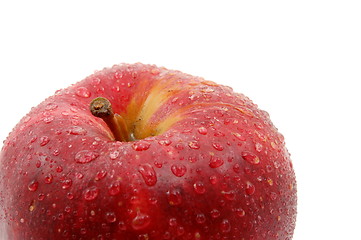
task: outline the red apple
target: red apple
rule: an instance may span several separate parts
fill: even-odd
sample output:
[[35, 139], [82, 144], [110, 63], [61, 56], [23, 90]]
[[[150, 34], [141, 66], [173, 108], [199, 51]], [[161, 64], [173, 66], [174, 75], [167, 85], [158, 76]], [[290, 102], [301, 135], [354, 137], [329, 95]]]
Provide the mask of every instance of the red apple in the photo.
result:
[[284, 144], [284, 139], [271, 122], [268, 114], [243, 95], [233, 92], [231, 88], [180, 72], [143, 64], [123, 64], [97, 72], [78, 83], [58, 92], [33, 109], [24, 117], [5, 141], [0, 157], [0, 229], [7, 240], [105, 239], [134, 240], [160, 240], [164, 239], [185, 240], [206, 240], [291, 239], [294, 231], [296, 214], [296, 182], [291, 160]]

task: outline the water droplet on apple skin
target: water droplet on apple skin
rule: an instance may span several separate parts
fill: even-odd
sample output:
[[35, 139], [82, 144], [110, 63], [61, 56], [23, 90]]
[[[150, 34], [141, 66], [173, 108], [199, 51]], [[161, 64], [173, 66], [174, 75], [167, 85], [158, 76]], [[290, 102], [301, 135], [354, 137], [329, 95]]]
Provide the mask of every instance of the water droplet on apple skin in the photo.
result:
[[72, 126], [67, 132], [72, 135], [85, 135], [87, 132], [87, 130], [81, 127], [77, 126]]
[[247, 194], [248, 195], [252, 195], [254, 194], [256, 189], [255, 188], [255, 187], [251, 182], [247, 181], [245, 185], [245, 190]]
[[258, 156], [250, 152], [244, 151], [241, 154], [242, 158], [246, 161], [251, 164], [256, 165], [260, 163], [260, 160]]
[[90, 201], [91, 201], [97, 198], [99, 194], [99, 190], [100, 191], [96, 186], [91, 186], [93, 187], [90, 187], [85, 190], [84, 191], [83, 196], [85, 200]]
[[193, 184], [194, 191], [198, 194], [204, 194], [206, 191], [205, 187], [203, 183], [204, 182], [198, 181], [197, 182]]
[[119, 194], [121, 190], [121, 187], [120, 182], [116, 182], [112, 183], [108, 188], [108, 191], [109, 195], [114, 196], [115, 196]]
[[46, 136], [42, 136], [40, 139], [40, 146], [44, 146], [48, 144], [50, 142], [50, 138]]
[[80, 97], [85, 98], [89, 98], [91, 96], [91, 92], [85, 87], [78, 87], [76, 90], [75, 94]]
[[61, 185], [62, 189], [65, 189], [63, 190], [70, 188], [72, 185], [72, 180], [70, 179], [65, 179], [61, 180]]
[[157, 182], [157, 178], [156, 173], [153, 167], [149, 164], [141, 164], [138, 169], [138, 170], [142, 176], [145, 183], [149, 186], [154, 186]]
[[47, 116], [43, 118], [43, 122], [45, 122], [47, 124], [51, 123], [51, 121], [52, 123], [55, 118], [54, 116]]
[[39, 201], [43, 201], [45, 198], [45, 194], [43, 193], [39, 193], [38, 198]]
[[171, 206], [177, 206], [181, 204], [183, 200], [182, 198], [181, 191], [178, 189], [172, 189], [168, 191], [167, 190], [166, 196], [167, 194], [168, 201]]
[[150, 143], [145, 141], [140, 140], [136, 142], [134, 142], [132, 146], [135, 151], [144, 151], [149, 149], [151, 144]]
[[131, 225], [133, 229], [139, 231], [137, 230], [142, 230], [149, 226], [151, 222], [151, 220], [150, 216], [146, 214], [141, 212], [137, 212], [137, 214], [133, 220], [132, 219]]
[[204, 224], [206, 221], [206, 216], [202, 213], [200, 213], [196, 215], [196, 222], [199, 224]]
[[109, 154], [109, 156], [111, 160], [115, 160], [119, 155], [120, 154], [119, 151], [115, 150], [113, 152], [112, 150]]
[[99, 155], [98, 153], [93, 151], [87, 150], [81, 150], [83, 151], [79, 151], [75, 156], [75, 161], [78, 163], [83, 164], [88, 163], [96, 159]]
[[181, 164], [174, 164], [171, 166], [171, 170], [174, 175], [178, 177], [180, 177], [184, 176], [187, 171], [187, 169], [185, 165]]
[[108, 223], [112, 223], [116, 222], [117, 218], [114, 212], [107, 212], [105, 218]]
[[208, 131], [207, 128], [203, 127], [199, 127], [198, 130], [199, 133], [203, 135], [206, 135]]
[[220, 225], [220, 228], [223, 233], [227, 233], [231, 231], [231, 225], [228, 219], [223, 219]]
[[28, 186], [28, 190], [31, 192], [35, 192], [38, 188], [39, 183], [35, 180], [34, 180], [30, 182]]
[[216, 142], [212, 144], [213, 148], [217, 150], [218, 151], [223, 151], [224, 147], [219, 143]]
[[100, 170], [102, 171], [97, 172], [95, 177], [95, 181], [99, 181], [106, 177], [106, 176], [108, 172], [104, 170]]
[[211, 156], [210, 160], [209, 165], [211, 168], [217, 168], [223, 165], [224, 163], [224, 161], [220, 158], [215, 156]]
[[237, 208], [236, 210], [235, 208], [235, 213], [236, 213], [238, 217], [243, 217], [247, 214], [246, 213], [242, 208]]
[[53, 182], [53, 175], [52, 174], [48, 174], [45, 178], [44, 182], [47, 184], [49, 184]]
[[195, 149], [195, 150], [200, 148], [200, 144], [196, 141], [193, 141], [188, 143], [189, 148], [194, 149]]

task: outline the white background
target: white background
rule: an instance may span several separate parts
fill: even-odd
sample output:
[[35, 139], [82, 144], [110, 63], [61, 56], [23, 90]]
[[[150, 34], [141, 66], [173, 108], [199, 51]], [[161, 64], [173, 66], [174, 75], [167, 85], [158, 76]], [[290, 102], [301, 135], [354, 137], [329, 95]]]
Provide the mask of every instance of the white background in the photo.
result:
[[119, 1], [115, 2], [103, 1], [53, 1], [4, 1], [0, 0], [0, 141], [4, 140], [11, 129], [31, 108], [56, 91], [80, 80], [100, 69], [124, 62], [131, 63], [137, 62], [150, 63], [196, 75], [233, 87], [235, 91], [244, 93], [262, 108], [269, 112], [274, 123], [285, 136], [288, 149], [291, 153], [298, 181], [298, 217], [294, 240], [347, 239], [361, 239], [361, 176], [360, 168], [361, 122], [361, 96], [361, 5], [356, 1], [214, 1]]

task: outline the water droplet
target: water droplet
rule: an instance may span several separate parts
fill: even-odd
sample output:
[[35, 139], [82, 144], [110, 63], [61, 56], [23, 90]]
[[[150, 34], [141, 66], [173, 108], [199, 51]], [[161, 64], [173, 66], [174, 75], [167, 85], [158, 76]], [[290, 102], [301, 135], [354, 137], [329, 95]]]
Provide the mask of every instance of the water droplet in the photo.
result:
[[120, 86], [112, 86], [111, 89], [112, 91], [116, 92], [120, 92]]
[[233, 190], [229, 190], [231, 191], [222, 191], [223, 196], [228, 200], [232, 201], [233, 200], [235, 199], [236, 195], [235, 191]]
[[223, 233], [227, 233], [230, 232], [231, 228], [231, 225], [228, 219], [223, 219], [220, 225], [220, 228]]
[[43, 118], [43, 121], [47, 124], [51, 123], [55, 118], [54, 116], [47, 116]]
[[44, 146], [49, 143], [50, 139], [48, 138], [50, 137], [44, 136], [40, 138], [40, 146]]
[[56, 172], [61, 173], [63, 171], [63, 167], [61, 166], [57, 166], [56, 168]]
[[30, 139], [30, 143], [34, 143], [37, 139], [37, 136], [36, 135], [34, 136]]
[[51, 111], [57, 109], [58, 107], [58, 105], [54, 103], [47, 103], [49, 104], [45, 106], [45, 110], [47, 111]]
[[202, 224], [205, 223], [206, 219], [205, 215], [202, 213], [200, 213], [196, 215], [196, 221], [198, 224]]
[[175, 164], [171, 166], [171, 170], [174, 175], [178, 177], [182, 177], [186, 172], [187, 170], [186, 166], [185, 166], [182, 164]]
[[45, 194], [41, 193], [38, 195], [38, 200], [41, 201], [43, 201], [45, 198]]
[[194, 183], [193, 186], [196, 193], [201, 194], [205, 193], [206, 190], [204, 185], [203, 182], [197, 181], [199, 182]]
[[70, 206], [66, 206], [64, 209], [65, 212], [70, 213], [71, 209], [71, 207]]
[[141, 141], [134, 142], [132, 146], [135, 151], [144, 151], [148, 149], [149, 149], [150, 145], [150, 143], [145, 141], [139, 140]]
[[273, 167], [270, 165], [266, 165], [266, 170], [268, 173], [273, 172]]
[[206, 135], [208, 131], [205, 127], [200, 127], [199, 129], [198, 127], [198, 132], [203, 135]]
[[72, 180], [70, 179], [66, 179], [61, 181], [62, 189], [66, 189], [70, 188], [72, 184]]
[[271, 186], [273, 186], [273, 180], [271, 178], [267, 178], [267, 183]]
[[255, 149], [257, 152], [261, 152], [263, 148], [263, 145], [257, 142], [256, 144], [255, 142]]
[[116, 216], [114, 212], [107, 212], [105, 217], [107, 222], [109, 223], [113, 223], [117, 220]]
[[240, 166], [237, 162], [233, 167], [233, 169], [235, 173], [239, 173], [241, 171]]
[[30, 182], [28, 186], [28, 190], [32, 192], [35, 192], [38, 188], [39, 183], [36, 181], [34, 180]]
[[25, 124], [26, 123], [28, 122], [32, 119], [31, 118], [30, 116], [25, 116], [23, 120]]
[[102, 179], [107, 175], [107, 171], [103, 170], [102, 170], [98, 172], [97, 173], [95, 179], [97, 181], [101, 180]]
[[253, 195], [255, 192], [255, 187], [251, 182], [247, 181], [246, 183], [246, 187], [245, 190], [248, 195]]
[[245, 151], [241, 153], [242, 158], [251, 164], [255, 164], [255, 165], [260, 163], [260, 161], [259, 157], [254, 154], [250, 152]]
[[175, 146], [176, 149], [179, 150], [183, 150], [184, 148], [183, 144], [181, 143], [177, 143]]
[[273, 192], [271, 192], [270, 195], [270, 199], [272, 200], [276, 200], [278, 196], [277, 197], [277, 193]]
[[50, 174], [46, 176], [45, 179], [45, 183], [48, 184], [52, 183], [53, 181], [53, 176], [54, 175]]
[[87, 233], [87, 229], [85, 228], [81, 228], [80, 230], [80, 234], [85, 235]]
[[211, 184], [213, 184], [213, 185], [217, 183], [218, 181], [218, 180], [217, 176], [210, 176], [209, 179]]
[[155, 162], [154, 160], [154, 163], [155, 167], [160, 168], [162, 168], [163, 164], [163, 163], [156, 160]]
[[212, 145], [214, 148], [215, 149], [219, 151], [221, 151], [225, 148], [219, 143], [213, 143]]
[[72, 135], [84, 135], [88, 132], [83, 128], [78, 126], [74, 126], [70, 128], [67, 132]]
[[153, 167], [149, 164], [146, 163], [139, 166], [138, 170], [142, 176], [144, 180], [145, 183], [149, 186], [154, 186], [157, 182], [157, 176], [155, 172]]
[[139, 212], [138, 211], [136, 217], [132, 220], [131, 225], [134, 230], [140, 230], [144, 229], [150, 225], [151, 219], [149, 215]]
[[54, 149], [53, 154], [54, 156], [58, 156], [60, 153], [59, 149]]
[[85, 164], [83, 163], [88, 163], [92, 161], [98, 157], [99, 155], [98, 153], [88, 150], [83, 150], [79, 152], [78, 152], [75, 157], [75, 161], [78, 163]]
[[175, 206], [180, 205], [182, 202], [182, 198], [180, 190], [176, 189], [173, 189], [166, 192], [168, 200], [168, 201], [170, 205]]
[[199, 149], [200, 147], [199, 143], [196, 141], [191, 141], [193, 142], [189, 142], [188, 146], [192, 149]]
[[165, 146], [169, 146], [172, 142], [171, 140], [167, 139], [162, 139], [164, 140], [160, 140], [157, 142], [161, 145]]
[[153, 205], [155, 205], [159, 202], [158, 201], [155, 197], [150, 197], [148, 200], [149, 203]]
[[275, 142], [271, 142], [271, 147], [276, 150], [277, 150], [277, 146], [278, 147], [276, 143]]
[[127, 228], [125, 222], [121, 221], [118, 222], [118, 227], [121, 231], [125, 231]]
[[273, 164], [276, 169], [278, 169], [280, 167], [280, 163], [278, 161], [274, 161], [274, 163]]
[[109, 195], [114, 196], [118, 195], [120, 192], [120, 182], [116, 182], [114, 183], [113, 183], [109, 186], [108, 191]]
[[70, 192], [68, 192], [67, 195], [66, 195], [69, 200], [70, 200], [74, 199], [74, 195]]
[[99, 189], [95, 186], [93, 186], [88, 188], [84, 191], [84, 195], [83, 195], [85, 200], [89, 201], [93, 200], [97, 198], [99, 193]]
[[99, 85], [101, 81], [101, 79], [97, 77], [95, 78], [93, 78], [92, 81], [93, 85]]
[[78, 89], [77, 87], [76, 94], [77, 96], [85, 98], [89, 98], [91, 96], [91, 92], [85, 87], [79, 87]]
[[158, 75], [160, 72], [161, 71], [157, 68], [152, 68], [150, 72], [151, 72], [152, 75]]
[[39, 168], [41, 167], [41, 161], [39, 160], [38, 159], [35, 165], [38, 169]]
[[85, 175], [79, 172], [78, 172], [76, 173], [75, 174], [75, 175], [77, 179], [82, 179], [84, 176]]
[[221, 158], [213, 156], [211, 156], [211, 158], [209, 162], [209, 166], [212, 168], [216, 168], [221, 166], [225, 163], [224, 162]]
[[236, 133], [232, 133], [238, 140], [242, 141], [246, 141], [246, 138], [241, 135], [242, 134]]
[[149, 234], [145, 233], [147, 234], [142, 234], [138, 235], [137, 240], [149, 240], [150, 238], [149, 239]]
[[239, 208], [235, 209], [236, 214], [240, 217], [244, 217], [246, 213], [245, 212], [242, 208]]
[[213, 219], [214, 218], [218, 218], [220, 215], [220, 211], [217, 209], [212, 209], [210, 213]]
[[119, 155], [119, 151], [115, 150], [111, 152], [110, 151], [109, 156], [111, 160], [115, 160]]
[[169, 221], [169, 226], [173, 227], [177, 226], [177, 219], [175, 218], [170, 218]]

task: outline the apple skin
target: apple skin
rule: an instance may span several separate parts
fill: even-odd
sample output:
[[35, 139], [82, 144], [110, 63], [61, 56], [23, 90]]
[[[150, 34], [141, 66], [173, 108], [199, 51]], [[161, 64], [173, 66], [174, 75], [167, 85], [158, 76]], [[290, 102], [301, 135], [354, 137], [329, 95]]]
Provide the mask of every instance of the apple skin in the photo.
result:
[[[14, 240], [83, 239], [159, 240], [166, 239], [212, 240], [219, 239], [291, 239], [295, 228], [297, 200], [295, 176], [289, 154], [285, 147], [284, 139], [271, 122], [268, 114], [243, 95], [233, 92], [231, 88], [177, 71], [138, 63], [116, 65], [98, 72], [48, 98], [22, 119], [5, 141], [0, 157], [0, 228], [4, 239]], [[124, 117], [129, 130], [137, 140], [130, 142], [115, 141], [112, 133], [102, 119], [93, 116], [89, 110], [89, 104], [95, 97], [106, 97], [112, 104], [114, 111]]]

